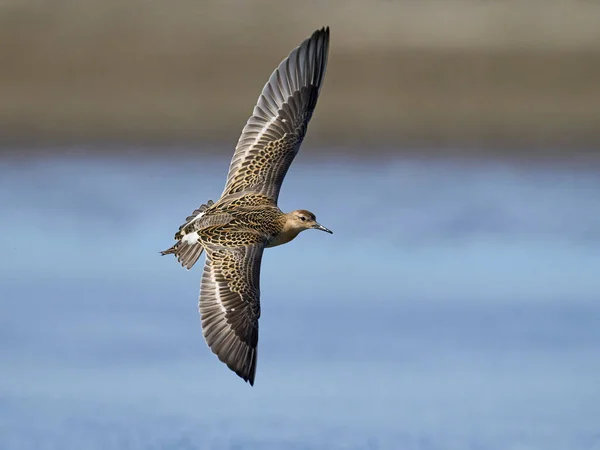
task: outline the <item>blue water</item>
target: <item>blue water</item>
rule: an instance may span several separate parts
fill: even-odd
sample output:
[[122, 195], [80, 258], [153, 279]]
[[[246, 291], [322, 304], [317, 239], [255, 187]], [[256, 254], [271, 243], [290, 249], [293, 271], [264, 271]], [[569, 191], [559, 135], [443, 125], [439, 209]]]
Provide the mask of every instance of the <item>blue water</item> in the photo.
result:
[[515, 449], [600, 449], [600, 172], [554, 166], [519, 166], [488, 162], [395, 160], [359, 162], [314, 161], [298, 158], [285, 181], [280, 202], [282, 210], [310, 209], [334, 234], [307, 231], [289, 245], [266, 250], [262, 270], [262, 310], [257, 377], [252, 389], [220, 363], [204, 344], [196, 308], [201, 266], [185, 272], [171, 257], [159, 257], [183, 219], [203, 201], [219, 198], [228, 161], [224, 158], [45, 158], [5, 161], [0, 164], [0, 449], [185, 449]]

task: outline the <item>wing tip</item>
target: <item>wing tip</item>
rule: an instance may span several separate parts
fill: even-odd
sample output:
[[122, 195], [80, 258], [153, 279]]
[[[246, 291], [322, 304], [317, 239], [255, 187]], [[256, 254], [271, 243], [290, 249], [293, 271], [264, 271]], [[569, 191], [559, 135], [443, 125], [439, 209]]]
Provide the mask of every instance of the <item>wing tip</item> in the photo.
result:
[[330, 27], [327, 25], [323, 26], [321, 28], [314, 31], [311, 37], [314, 37], [322, 35], [329, 37], [330, 33]]
[[[329, 26], [325, 26], [314, 31], [311, 36], [305, 39], [284, 58], [273, 72], [263, 90], [261, 95], [268, 95], [269, 89], [278, 90], [282, 90], [277, 96], [283, 98], [284, 102], [296, 91], [307, 85], [315, 85], [320, 91], [327, 65], [329, 48], [330, 32]], [[278, 110], [281, 105], [275, 99], [275, 105]]]
[[[215, 354], [220, 361], [226, 365], [229, 369], [246, 382], [250, 384], [250, 386], [254, 386], [257, 362], [257, 347], [248, 346], [240, 341], [236, 341], [236, 346], [245, 346], [247, 347], [246, 351], [241, 354], [234, 350], [223, 351], [223, 347], [216, 345], [208, 345], [211, 351]], [[208, 344], [208, 339], [205, 338]]]

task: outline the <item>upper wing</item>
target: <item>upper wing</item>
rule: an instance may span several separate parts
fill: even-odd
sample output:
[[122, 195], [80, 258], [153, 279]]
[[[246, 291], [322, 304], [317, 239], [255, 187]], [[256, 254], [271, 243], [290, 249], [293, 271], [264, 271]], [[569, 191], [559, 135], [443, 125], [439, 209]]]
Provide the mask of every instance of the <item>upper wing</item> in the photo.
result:
[[202, 323], [203, 334], [208, 345], [221, 361], [243, 379], [253, 385], [256, 369], [258, 334], [258, 320], [260, 315], [259, 290], [260, 269], [264, 243], [258, 242], [246, 246], [230, 248], [211, 244], [205, 244], [207, 255], [202, 279], [199, 306]]
[[323, 81], [327, 63], [329, 42], [329, 27], [316, 31], [287, 57], [273, 73], [263, 89], [252, 115], [243, 129], [231, 162], [226, 185], [222, 196], [244, 191], [264, 194], [277, 201], [282, 182], [302, 142], [317, 101]]

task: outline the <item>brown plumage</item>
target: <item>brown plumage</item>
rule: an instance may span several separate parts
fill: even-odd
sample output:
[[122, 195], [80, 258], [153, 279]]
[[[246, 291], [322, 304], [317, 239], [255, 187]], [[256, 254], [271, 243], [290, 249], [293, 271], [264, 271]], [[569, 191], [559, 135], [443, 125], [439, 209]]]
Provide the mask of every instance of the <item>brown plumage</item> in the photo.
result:
[[210, 201], [196, 209], [186, 220], [175, 235], [176, 244], [161, 254], [174, 254], [179, 262], [189, 270], [206, 250], [206, 261], [202, 278], [199, 306], [204, 337], [211, 350], [233, 371], [252, 385], [255, 378], [257, 357], [258, 321], [260, 314], [260, 266], [264, 249], [289, 242], [304, 230], [312, 228], [332, 232], [316, 222], [315, 215], [305, 209], [283, 214], [277, 205], [281, 184], [303, 140], [321, 89], [327, 64], [329, 41], [329, 28], [324, 28], [315, 32], [289, 55], [276, 69], [263, 89], [253, 113], [243, 130], [232, 158], [224, 191], [216, 203]]

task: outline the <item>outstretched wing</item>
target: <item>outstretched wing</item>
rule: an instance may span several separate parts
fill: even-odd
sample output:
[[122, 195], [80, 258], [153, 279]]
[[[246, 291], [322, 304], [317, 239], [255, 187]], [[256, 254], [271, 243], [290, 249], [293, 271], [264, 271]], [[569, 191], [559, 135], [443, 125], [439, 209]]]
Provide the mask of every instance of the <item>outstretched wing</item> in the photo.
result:
[[252, 115], [243, 129], [231, 162], [226, 185], [222, 196], [239, 192], [250, 192], [264, 194], [277, 201], [282, 182], [302, 142], [317, 101], [323, 81], [327, 63], [329, 42], [329, 27], [316, 31], [287, 57], [273, 73], [263, 89]]
[[260, 291], [259, 284], [261, 260], [265, 243], [259, 242], [241, 247], [226, 247], [210, 244], [205, 244], [207, 255], [202, 279], [199, 306], [202, 323], [203, 334], [208, 345], [221, 361], [243, 379], [253, 385], [256, 370], [258, 333], [258, 321], [260, 314]]

